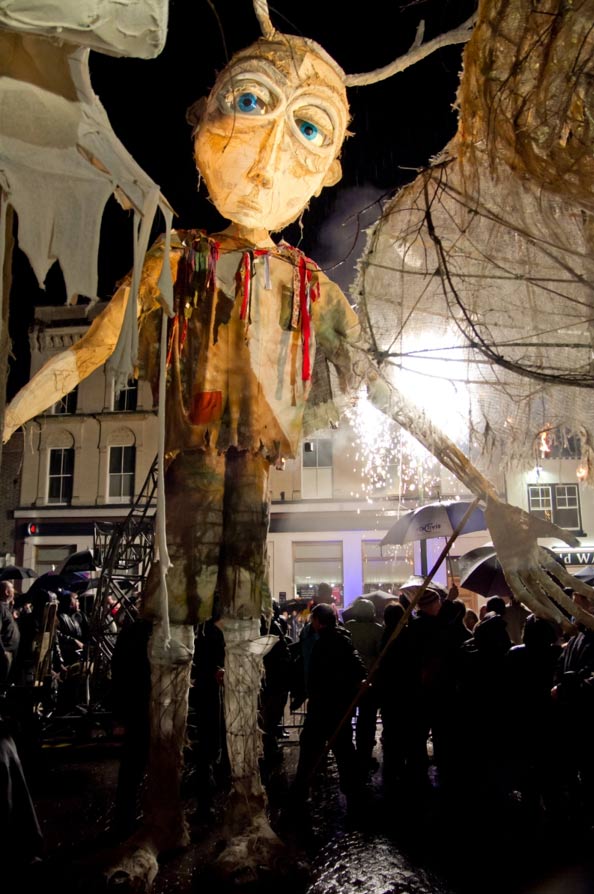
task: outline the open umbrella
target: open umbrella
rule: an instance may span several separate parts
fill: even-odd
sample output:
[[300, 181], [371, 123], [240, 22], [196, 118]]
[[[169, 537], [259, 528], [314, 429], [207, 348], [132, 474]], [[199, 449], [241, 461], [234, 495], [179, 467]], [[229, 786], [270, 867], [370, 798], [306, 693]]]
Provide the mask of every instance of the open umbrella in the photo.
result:
[[397, 601], [397, 596], [382, 590], [376, 590], [362, 595], [358, 597], [346, 608], [342, 612], [343, 621], [351, 620], [353, 616], [353, 608], [358, 600], [365, 599], [372, 602], [376, 610], [376, 617], [380, 620], [383, 616], [385, 606], [391, 602]]
[[67, 590], [79, 593], [89, 589], [94, 589], [98, 587], [99, 578], [91, 578], [86, 572], [55, 572], [49, 571], [38, 577], [28, 592], [46, 591], [57, 593], [62, 590]]
[[[448, 501], [428, 503], [404, 514], [389, 530], [381, 542], [381, 546], [389, 544], [398, 544], [440, 537], [447, 537], [451, 536], [471, 504], [467, 501], [453, 501]], [[465, 533], [487, 529], [483, 510], [477, 507], [470, 515], [460, 533]]]
[[99, 584], [99, 577], [91, 577], [88, 572], [78, 571], [63, 572], [59, 575], [64, 579], [64, 584], [63, 589], [68, 589], [74, 592], [79, 593], [98, 588]]
[[60, 572], [50, 571], [38, 576], [27, 592], [17, 597], [15, 603], [18, 607], [28, 602], [34, 603], [40, 611], [49, 599], [57, 597], [64, 591], [70, 591], [80, 595], [98, 587], [99, 578], [91, 578], [88, 573], [80, 572]]
[[0, 570], [0, 581], [32, 579], [33, 578], [37, 578], [37, 574], [32, 568], [12, 565], [8, 565], [1, 569]]
[[[507, 583], [493, 545], [485, 545], [470, 551], [459, 558], [460, 585], [463, 587], [487, 598], [494, 595], [514, 597]], [[562, 566], [563, 562], [559, 555], [547, 548], [543, 548]]]
[[61, 573], [70, 572], [96, 571], [98, 568], [92, 550], [86, 549], [74, 553], [67, 557], [60, 570]]
[[300, 597], [292, 599], [280, 603], [280, 611], [286, 610], [290, 612], [294, 611], [301, 612], [308, 608], [308, 607], [312, 599], [305, 597]]
[[[424, 584], [424, 578], [419, 575], [413, 575], [401, 584], [398, 589], [406, 594], [414, 593], [417, 590]], [[438, 583], [432, 580], [427, 587], [428, 590], [432, 590], [438, 593], [441, 597], [446, 598], [448, 594], [448, 590]]]

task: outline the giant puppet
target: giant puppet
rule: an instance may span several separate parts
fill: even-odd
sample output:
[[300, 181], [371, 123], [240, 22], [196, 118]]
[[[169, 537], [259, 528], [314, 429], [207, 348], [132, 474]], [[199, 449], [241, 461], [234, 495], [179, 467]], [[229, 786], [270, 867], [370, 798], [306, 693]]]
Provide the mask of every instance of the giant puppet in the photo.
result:
[[[266, 823], [258, 766], [257, 702], [262, 654], [271, 642], [259, 636], [259, 619], [265, 606], [266, 536], [268, 528], [267, 477], [271, 465], [295, 455], [317, 374], [329, 379], [328, 363], [334, 368], [339, 391], [364, 385], [375, 404], [415, 435], [466, 485], [487, 501], [491, 531], [515, 590], [538, 610], [562, 620], [555, 602], [563, 604], [564, 594], [544, 572], [536, 536], [563, 533], [500, 501], [492, 485], [471, 465], [466, 456], [384, 377], [377, 348], [341, 291], [301, 252], [269, 236], [297, 217], [313, 196], [340, 179], [339, 155], [349, 119], [345, 85], [365, 81], [351, 78], [312, 40], [276, 32], [260, 2], [256, 5], [265, 37], [234, 56], [218, 78], [207, 100], [193, 108], [196, 163], [216, 206], [232, 224], [214, 236], [197, 230], [169, 232], [149, 250], [140, 276], [125, 282], [79, 344], [52, 359], [13, 400], [6, 412], [4, 438], [64, 394], [116, 352], [126, 373], [126, 359], [153, 383], [162, 419], [157, 558], [149, 577], [143, 607], [155, 623], [149, 650], [152, 670], [152, 737], [145, 825], [131, 844], [126, 872], [151, 880], [159, 853], [189, 841], [178, 795], [194, 624], [210, 615], [215, 591], [220, 601], [227, 644], [225, 707], [233, 779], [234, 835], [245, 830], [243, 850], [235, 840], [229, 856], [237, 862], [264, 862], [279, 844]], [[452, 40], [465, 40], [469, 29], [463, 27]], [[168, 300], [169, 282], [174, 282], [172, 307]], [[137, 348], [132, 323], [139, 319]]]

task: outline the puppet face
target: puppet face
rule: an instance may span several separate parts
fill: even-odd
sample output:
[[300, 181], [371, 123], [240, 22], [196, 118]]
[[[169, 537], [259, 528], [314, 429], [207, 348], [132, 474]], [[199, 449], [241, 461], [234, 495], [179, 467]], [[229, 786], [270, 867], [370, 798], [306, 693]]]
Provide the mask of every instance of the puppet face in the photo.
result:
[[301, 41], [285, 37], [281, 42], [262, 41], [235, 57], [220, 76], [207, 101], [206, 110], [197, 130], [195, 148], [197, 166], [206, 183], [212, 201], [223, 216], [241, 226], [276, 231], [294, 220], [323, 186], [335, 184], [342, 173], [337, 157], [345, 135], [348, 113], [344, 84], [330, 63]]

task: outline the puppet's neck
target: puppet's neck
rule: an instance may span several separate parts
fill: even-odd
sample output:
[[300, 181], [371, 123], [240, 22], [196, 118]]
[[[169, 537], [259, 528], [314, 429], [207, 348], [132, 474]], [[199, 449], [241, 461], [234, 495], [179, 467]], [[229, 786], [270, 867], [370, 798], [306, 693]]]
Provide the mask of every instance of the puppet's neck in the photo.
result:
[[217, 239], [220, 243], [222, 248], [233, 247], [239, 245], [257, 248], [271, 248], [276, 246], [271, 237], [269, 232], [264, 228], [259, 229], [244, 227], [236, 223], [231, 223], [226, 229], [217, 235]]

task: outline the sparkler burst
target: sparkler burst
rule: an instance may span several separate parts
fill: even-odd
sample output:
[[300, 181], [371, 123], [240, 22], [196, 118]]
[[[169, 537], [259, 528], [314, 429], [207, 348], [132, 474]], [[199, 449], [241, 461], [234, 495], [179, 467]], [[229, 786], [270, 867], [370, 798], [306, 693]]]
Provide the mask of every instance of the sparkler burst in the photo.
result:
[[372, 405], [363, 389], [354, 399], [345, 414], [355, 435], [351, 450], [356, 474], [360, 475], [361, 483], [359, 492], [351, 492], [351, 496], [358, 498], [364, 497], [369, 503], [383, 491], [400, 494], [401, 498], [420, 499], [440, 486], [440, 467], [430, 453], [405, 431]]

